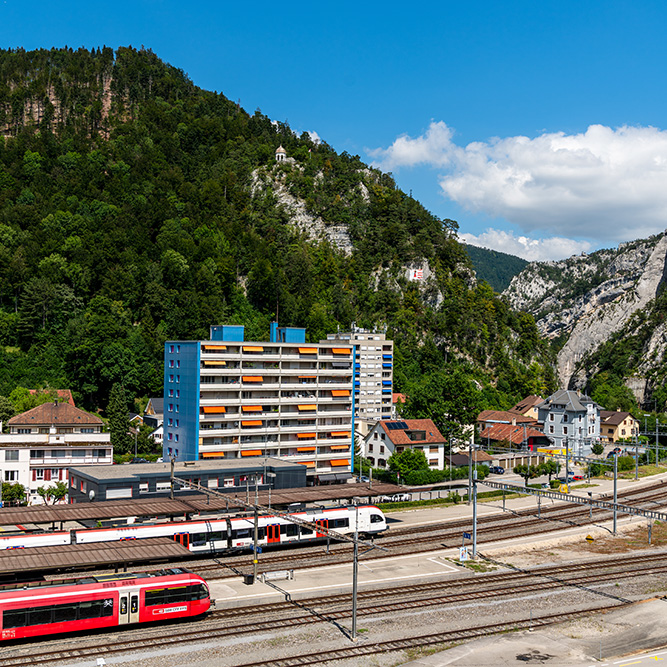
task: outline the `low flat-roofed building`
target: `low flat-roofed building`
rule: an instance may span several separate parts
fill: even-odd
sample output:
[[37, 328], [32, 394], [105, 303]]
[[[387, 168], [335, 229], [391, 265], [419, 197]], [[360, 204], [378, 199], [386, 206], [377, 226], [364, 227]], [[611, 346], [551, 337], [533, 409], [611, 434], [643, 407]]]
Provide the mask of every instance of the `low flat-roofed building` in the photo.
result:
[[[212, 490], [237, 494], [245, 492], [247, 487], [254, 494], [256, 477], [259, 490], [306, 487], [306, 467], [300, 464], [288, 462], [272, 457], [267, 457], [250, 460], [205, 460], [193, 462], [175, 462], [174, 477], [195, 482]], [[96, 501], [131, 498], [169, 497], [171, 490], [171, 462], [115, 465], [105, 468], [92, 466], [78, 467], [70, 470], [70, 502], [77, 503]], [[175, 484], [175, 499], [180, 494], [192, 494], [194, 490]]]

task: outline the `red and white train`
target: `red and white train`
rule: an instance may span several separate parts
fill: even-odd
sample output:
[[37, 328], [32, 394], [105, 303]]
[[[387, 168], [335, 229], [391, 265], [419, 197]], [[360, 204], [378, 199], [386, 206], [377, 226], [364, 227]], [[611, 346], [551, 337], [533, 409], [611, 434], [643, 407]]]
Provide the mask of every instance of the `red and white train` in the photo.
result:
[[211, 604], [208, 586], [202, 578], [183, 568], [173, 568], [148, 573], [101, 575], [78, 579], [69, 579], [0, 586], [0, 639], [5, 640], [44, 636], [58, 633], [88, 631], [95, 629], [197, 616], [207, 612]]
[[[10, 549], [69, 544], [79, 544], [169, 536], [195, 553], [221, 553], [247, 549], [253, 545], [254, 518], [237, 518], [201, 519], [189, 521], [146, 524], [131, 524], [120, 527], [87, 529], [46, 533], [0, 536], [0, 549]], [[381, 510], [372, 505], [310, 509], [290, 514], [295, 517], [344, 534], [353, 534], [356, 528], [361, 535], [372, 536], [387, 530], [386, 519]], [[310, 542], [322, 538], [321, 532], [292, 523], [287, 519], [269, 515], [258, 517], [258, 545], [280, 546], [286, 544]]]

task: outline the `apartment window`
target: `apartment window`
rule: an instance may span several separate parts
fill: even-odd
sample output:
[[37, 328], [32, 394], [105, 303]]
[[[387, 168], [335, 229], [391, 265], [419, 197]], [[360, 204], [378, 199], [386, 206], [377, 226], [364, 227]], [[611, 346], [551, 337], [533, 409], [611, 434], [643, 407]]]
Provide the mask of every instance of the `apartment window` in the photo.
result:
[[32, 429], [28, 428], [20, 428], [16, 431], [20, 434], [28, 434], [32, 432]]
[[563, 428], [563, 434], [566, 435], [568, 434], [568, 428], [569, 427], [565, 426]]
[[568, 416], [569, 415], [565, 414], [563, 416], [563, 422], [566, 423], [568, 422]]
[[6, 482], [14, 482], [18, 481], [18, 471], [14, 470], [6, 470], [5, 472], [5, 476], [4, 478]]
[[176, 360], [176, 368], [180, 368], [180, 360]]
[[81, 433], [94, 433], [94, 428], [87, 427], [83, 427], [82, 429], [81, 427]]
[[549, 433], [553, 434], [554, 432], [554, 427], [555, 426], [551, 425], [549, 427]]
[[380, 445], [380, 453], [384, 453], [385, 451], [385, 447], [384, 445]]
[[44, 450], [31, 450], [30, 453], [30, 458], [44, 458]]
[[178, 442], [179, 440], [179, 434], [175, 434], [174, 438], [175, 442]]
[[96, 449], [98, 450], [94, 450], [94, 456], [98, 458], [103, 458], [107, 456], [108, 456], [108, 451], [105, 449]]
[[234, 477], [229, 477], [231, 478], [224, 478], [224, 487], [234, 487], [235, 485], [234, 481]]
[[175, 375], [171, 374], [169, 376], [169, 382], [172, 383], [174, 382], [174, 376]]
[[176, 391], [176, 398], [180, 398], [180, 391], [178, 388]]
[[179, 411], [179, 404], [175, 404], [175, 412], [178, 413]]
[[168, 410], [169, 412], [173, 412], [174, 406], [173, 404], [169, 404], [168, 406]]
[[168, 426], [173, 426], [173, 420], [172, 418], [168, 418]]
[[5, 453], [5, 461], [18, 461], [19, 459], [19, 451], [17, 450], [6, 450]]
[[174, 368], [174, 361], [175, 360], [171, 359], [169, 361], [169, 368]]
[[176, 375], [176, 383], [180, 383], [180, 375]]
[[173, 389], [169, 389], [168, 395], [169, 397], [173, 397], [174, 395], [174, 391]]
[[554, 421], [554, 417], [553, 413], [550, 413], [549, 416], [549, 421]]
[[37, 469], [33, 472], [35, 472], [35, 479], [38, 480], [43, 480], [44, 478], [44, 469]]
[[176, 419], [175, 422], [175, 427], [179, 427], [179, 419]]
[[178, 353], [180, 353], [181, 346], [179, 345], [177, 345], [176, 348], [177, 348], [176, 351]]

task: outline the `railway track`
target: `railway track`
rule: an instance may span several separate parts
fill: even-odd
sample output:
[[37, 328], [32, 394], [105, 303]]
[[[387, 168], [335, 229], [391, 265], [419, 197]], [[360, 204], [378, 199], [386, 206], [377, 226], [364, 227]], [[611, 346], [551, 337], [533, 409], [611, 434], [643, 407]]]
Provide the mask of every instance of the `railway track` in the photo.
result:
[[[570, 526], [585, 526], [612, 519], [612, 512], [594, 507], [590, 518], [589, 510], [577, 504], [545, 506], [541, 508], [539, 518], [535, 509], [478, 518], [478, 540], [480, 544], [524, 535], [528, 529], [532, 535], [554, 531], [553, 523]], [[379, 559], [391, 557], [404, 553], [416, 553], [437, 548], [450, 548], [459, 546], [462, 530], [470, 530], [470, 518], [440, 524], [391, 530], [388, 534], [378, 539], [377, 544], [387, 548], [390, 552], [372, 551], [363, 556], [368, 559]], [[323, 554], [321, 545], [278, 552], [265, 552], [260, 560], [258, 572], [263, 572], [275, 569], [304, 569], [348, 562], [353, 548], [347, 544], [331, 543], [329, 553]], [[658, 484], [619, 494], [619, 502], [636, 506], [652, 507], [659, 504], [667, 504], [667, 485]], [[248, 566], [248, 556], [223, 557], [212, 564], [201, 564], [193, 563], [192, 568], [199, 574], [206, 576], [218, 572], [239, 571]]]
[[[573, 587], [614, 601], [613, 607], [630, 602], [623, 597], [588, 588], [594, 583], [667, 573], [667, 554], [651, 554], [643, 556], [608, 559], [528, 570], [522, 570], [397, 587], [359, 593], [358, 616], [381, 616], [485, 600], [490, 598], [518, 596]], [[338, 624], [350, 617], [351, 594], [340, 594], [313, 598], [295, 603], [286, 602], [227, 610], [215, 610], [192, 630], [189, 624], [180, 624], [176, 635], [164, 634], [164, 625], [138, 628], [129, 632], [131, 637], [105, 634], [104, 649], [100, 650], [99, 645], [58, 648], [70, 640], [55, 640], [48, 651], [31, 651], [33, 646], [40, 648], [44, 645], [19, 645], [0, 650], [0, 667], [22, 667], [28, 662], [35, 665], [61, 663], [66, 660], [86, 659], [154, 648], [174, 647], [184, 643], [220, 640], [235, 636], [249, 636], [302, 626], [323, 621]], [[483, 631], [488, 634], [499, 631], [484, 626]], [[454, 636], [458, 630], [437, 636]], [[395, 641], [377, 646], [396, 646]], [[449, 640], [438, 640], [433, 643], [441, 643]]]

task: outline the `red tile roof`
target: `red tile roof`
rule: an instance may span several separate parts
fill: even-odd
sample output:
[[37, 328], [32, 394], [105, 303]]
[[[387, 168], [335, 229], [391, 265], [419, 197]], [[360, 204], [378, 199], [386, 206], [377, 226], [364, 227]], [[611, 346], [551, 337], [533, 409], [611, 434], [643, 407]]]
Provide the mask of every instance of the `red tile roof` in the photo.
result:
[[510, 410], [516, 412], [524, 413], [542, 403], [545, 400], [539, 396], [535, 395], [530, 395], [519, 402]]
[[537, 423], [537, 420], [531, 417], [526, 416], [521, 413], [510, 410], [509, 411], [491, 410], [484, 410], [478, 415], [477, 420], [479, 422], [485, 422], [489, 421], [509, 423], [532, 424]]
[[9, 421], [9, 425], [40, 425], [49, 426], [53, 424], [66, 425], [72, 425], [91, 424], [98, 425], [103, 424], [103, 420], [97, 416], [84, 411], [73, 406], [68, 403], [54, 402], [49, 402], [36, 407], [21, 414], [12, 417]]
[[613, 425], [617, 426], [621, 424], [624, 420], [629, 418], [633, 420], [633, 422], [636, 421], [632, 415], [628, 412], [614, 411], [600, 411], [600, 418], [602, 423], [608, 425]]
[[[444, 439], [431, 419], [421, 419], [409, 420], [405, 420], [389, 421], [381, 421], [380, 424], [391, 441], [395, 445], [403, 445], [412, 446], [417, 444], [432, 443], [436, 443], [440, 444], [444, 443]], [[425, 439], [421, 440], [411, 440], [406, 433], [411, 431], [425, 431]], [[389, 429], [388, 424], [402, 422], [407, 424], [407, 429]]]
[[393, 393], [392, 396], [392, 403], [395, 404], [400, 400], [404, 405], [407, 401], [407, 397], [405, 394], [401, 393]]
[[494, 424], [482, 431], [479, 438], [483, 441], [487, 439], [495, 441], [507, 440], [513, 444], [521, 444], [526, 439], [533, 437], [542, 437], [546, 436], [543, 432], [533, 428], [517, 425], [505, 424]]

